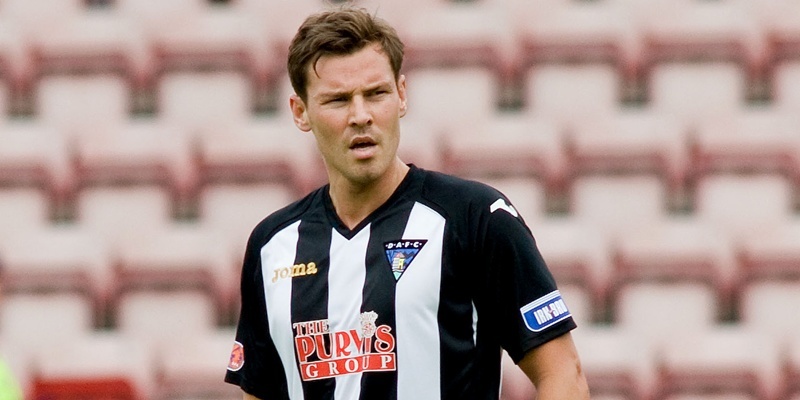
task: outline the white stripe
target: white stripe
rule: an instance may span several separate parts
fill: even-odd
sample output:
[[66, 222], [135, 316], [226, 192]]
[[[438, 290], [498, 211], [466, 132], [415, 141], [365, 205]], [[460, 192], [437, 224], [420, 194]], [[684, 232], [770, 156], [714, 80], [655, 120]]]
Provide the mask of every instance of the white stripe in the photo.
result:
[[272, 279], [276, 270], [283, 268], [291, 268], [296, 258], [296, 249], [299, 236], [298, 228], [300, 223], [299, 221], [277, 233], [261, 250], [262, 271], [270, 334], [277, 349], [284, 367], [290, 398], [294, 400], [300, 400], [304, 399], [301, 377], [297, 368], [294, 351], [294, 336], [291, 324], [291, 302], [292, 278], [277, 279], [274, 283]]
[[440, 382], [440, 349], [438, 319], [441, 273], [442, 246], [445, 223], [444, 217], [427, 207], [418, 203], [413, 207], [403, 239], [428, 239], [428, 241], [398, 281], [396, 292], [396, 304], [398, 392], [398, 400], [438, 399], [441, 397]]
[[[361, 306], [363, 302], [363, 290], [366, 277], [366, 267], [365, 263], [367, 247], [370, 235], [370, 226], [368, 225], [349, 241], [333, 230], [330, 254], [330, 261], [331, 269], [328, 275], [329, 287], [328, 313], [330, 332], [337, 332], [347, 331], [354, 329], [360, 332], [361, 327], [360, 322]], [[360, 394], [362, 372], [336, 377], [334, 399], [358, 399]], [[352, 342], [349, 349], [351, 354], [357, 354], [359, 351]]]
[[473, 345], [474, 343], [477, 347], [477, 332], [478, 316], [477, 309], [475, 306], [474, 302], [471, 303], [472, 307], [472, 311], [473, 322], [472, 326], [473, 330]]

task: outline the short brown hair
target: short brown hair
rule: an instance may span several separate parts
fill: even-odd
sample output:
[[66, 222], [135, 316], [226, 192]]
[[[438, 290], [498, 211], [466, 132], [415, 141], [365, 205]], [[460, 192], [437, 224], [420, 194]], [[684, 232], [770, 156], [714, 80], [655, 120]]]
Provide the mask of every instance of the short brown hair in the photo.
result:
[[314, 14], [308, 17], [299, 28], [290, 45], [287, 64], [290, 80], [295, 93], [305, 101], [307, 94], [307, 74], [308, 66], [314, 66], [320, 57], [328, 55], [350, 55], [373, 43], [379, 43], [383, 51], [388, 57], [396, 80], [398, 79], [404, 56], [404, 45], [393, 27], [384, 20], [373, 15], [363, 9], [347, 7]]

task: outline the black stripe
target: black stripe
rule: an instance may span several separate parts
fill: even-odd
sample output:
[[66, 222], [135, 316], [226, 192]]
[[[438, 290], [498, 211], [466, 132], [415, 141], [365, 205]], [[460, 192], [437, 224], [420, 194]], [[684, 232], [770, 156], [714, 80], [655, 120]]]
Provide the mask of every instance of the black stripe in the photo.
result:
[[[386, 289], [395, 287], [396, 282], [386, 255], [384, 243], [401, 239], [409, 218], [414, 202], [407, 202], [400, 207], [394, 208], [392, 213], [384, 216], [372, 223], [372, 229], [366, 256], [366, 276], [363, 297], [362, 312], [373, 311], [379, 315], [375, 325], [388, 325], [392, 327], [392, 331], [396, 333], [395, 302], [395, 291]], [[377, 399], [395, 400], [397, 396], [397, 371], [389, 372], [365, 372], [362, 378], [362, 385], [360, 399], [364, 400]]]
[[[324, 216], [313, 214], [302, 221], [298, 228], [299, 234], [295, 263], [308, 265], [313, 262], [317, 269], [316, 274], [292, 278], [291, 318], [293, 323], [328, 319], [328, 276], [330, 260], [329, 251], [332, 238], [332, 232], [330, 226], [323, 222]], [[320, 399], [333, 398], [335, 379], [329, 378], [319, 380], [303, 381], [304, 398]], [[326, 340], [326, 350], [330, 352], [330, 343]]]

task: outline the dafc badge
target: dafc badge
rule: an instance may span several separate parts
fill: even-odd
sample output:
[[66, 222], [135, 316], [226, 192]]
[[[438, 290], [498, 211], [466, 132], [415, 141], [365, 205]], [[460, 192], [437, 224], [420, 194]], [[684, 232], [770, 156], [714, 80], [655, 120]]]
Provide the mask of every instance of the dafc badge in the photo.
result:
[[416, 239], [414, 240], [398, 240], [384, 243], [386, 257], [391, 266], [395, 279], [398, 280], [409, 266], [418, 253], [428, 241], [426, 240]]

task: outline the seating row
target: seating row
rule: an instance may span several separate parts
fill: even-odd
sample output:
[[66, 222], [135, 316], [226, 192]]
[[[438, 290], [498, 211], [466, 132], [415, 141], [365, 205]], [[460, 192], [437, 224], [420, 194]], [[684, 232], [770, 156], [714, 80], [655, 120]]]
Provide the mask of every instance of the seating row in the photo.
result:
[[[800, 305], [800, 285], [796, 282], [754, 284], [743, 297], [743, 319], [736, 324], [719, 324], [711, 307], [713, 298], [702, 284], [652, 284], [632, 285], [621, 294], [619, 320], [611, 325], [590, 323], [581, 304], [588, 303], [575, 288], [565, 284], [563, 294], [579, 326], [573, 334], [594, 396], [615, 395], [629, 399], [660, 400], [687, 393], [717, 391], [724, 393], [736, 393], [749, 399], [764, 400], [788, 399], [791, 393], [799, 394], [800, 362], [800, 324], [782, 310]], [[1, 351], [26, 387], [43, 391], [69, 380], [126, 381], [125, 390], [140, 394], [130, 399], [227, 398], [240, 394], [237, 388], [221, 383], [234, 335], [232, 327], [218, 325], [213, 313], [213, 302], [204, 293], [193, 291], [141, 291], [128, 293], [119, 303], [115, 327], [98, 330], [92, 323], [91, 307], [84, 297], [66, 293], [36, 294], [13, 294], [5, 298], [0, 316]]]
[[[754, 72], [766, 70], [771, 60], [797, 56], [798, 32], [794, 19], [800, 11], [794, 2], [783, 0], [757, 2], [734, 0], [709, 2], [693, 0], [672, 1], [658, 0], [643, 1], [617, 0], [589, 1], [553, 0], [527, 1], [416, 1], [400, 5], [388, 0], [359, 0], [346, 2], [367, 8], [390, 20], [407, 41], [409, 65], [436, 63], [484, 63], [507, 73], [533, 61], [559, 59], [598, 59], [612, 61], [631, 73], [662, 59], [723, 57], [738, 60]], [[185, 0], [159, 4], [138, 0], [107, 1], [104, 7], [89, 7], [85, 1], [17, 0], [4, 2], [0, 15], [4, 29], [0, 35], [0, 53], [6, 74], [23, 87], [39, 72], [55, 69], [110, 68], [126, 71], [134, 82], [144, 83], [162, 69], [185, 65], [232, 65], [249, 70], [258, 82], [268, 80], [280, 67], [287, 44], [300, 22], [309, 14], [338, 4], [320, 0], [282, 1], [233, 0], [229, 1]]]

